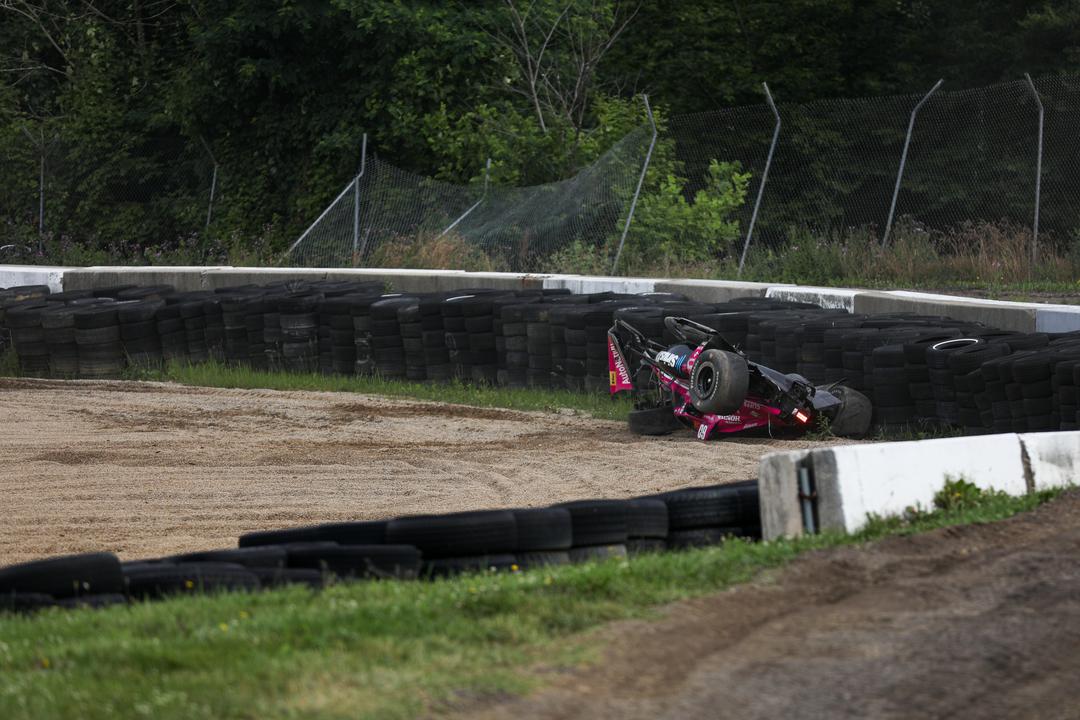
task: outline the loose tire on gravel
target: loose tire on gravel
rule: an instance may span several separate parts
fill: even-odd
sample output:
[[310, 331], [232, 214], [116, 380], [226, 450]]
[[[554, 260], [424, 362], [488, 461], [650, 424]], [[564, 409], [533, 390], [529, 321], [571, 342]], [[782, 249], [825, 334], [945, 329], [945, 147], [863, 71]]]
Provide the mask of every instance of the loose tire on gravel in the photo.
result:
[[872, 414], [872, 407], [868, 398], [860, 392], [844, 386], [837, 386], [829, 391], [840, 400], [840, 405], [830, 423], [830, 429], [833, 434], [842, 437], [860, 437], [866, 435], [870, 430]]
[[700, 411], [706, 413], [732, 413], [740, 408], [746, 396], [749, 383], [749, 372], [745, 359], [734, 353], [716, 349], [710, 349], [703, 352], [697, 359], [691, 372], [689, 393], [692, 404]]
[[663, 406], [630, 411], [628, 418], [628, 426], [631, 433], [644, 436], [659, 436], [666, 435], [680, 428], [681, 424], [674, 415], [673, 406]]

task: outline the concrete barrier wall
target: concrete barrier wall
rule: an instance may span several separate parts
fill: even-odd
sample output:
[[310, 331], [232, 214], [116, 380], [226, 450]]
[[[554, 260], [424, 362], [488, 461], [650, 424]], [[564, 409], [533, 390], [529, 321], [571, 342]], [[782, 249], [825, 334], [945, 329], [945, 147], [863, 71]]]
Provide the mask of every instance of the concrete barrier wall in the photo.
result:
[[63, 288], [63, 278], [67, 272], [76, 268], [51, 266], [0, 265], [0, 288], [4, 288], [29, 285], [47, 285], [51, 292], [60, 292]]
[[1005, 434], [890, 443], [872, 443], [768, 454], [759, 465], [763, 534], [765, 539], [796, 536], [805, 532], [799, 483], [799, 469], [807, 470], [811, 479], [817, 530], [858, 531], [874, 516], [899, 515], [911, 507], [931, 508], [935, 495], [949, 478], [966, 480], [983, 489], [991, 489], [1017, 496], [1029, 492], [1072, 486], [1080, 480], [1080, 431], [1043, 433]]
[[906, 291], [877, 291], [714, 280], [609, 277], [570, 275], [470, 272], [449, 270], [265, 268], [211, 267], [95, 267], [79, 268], [0, 265], [0, 287], [46, 283], [52, 290], [93, 288], [127, 284], [170, 284], [181, 290], [213, 289], [244, 284], [262, 284], [290, 280], [342, 280], [352, 278], [381, 281], [393, 290], [408, 292], [447, 291], [481, 287], [511, 290], [533, 288], [568, 288], [577, 293], [608, 291], [623, 293], [678, 292], [698, 301], [723, 302], [740, 296], [761, 296], [805, 302], [865, 314], [901, 312], [948, 316], [999, 328], [1024, 332], [1080, 332], [1080, 306], [1009, 302]]

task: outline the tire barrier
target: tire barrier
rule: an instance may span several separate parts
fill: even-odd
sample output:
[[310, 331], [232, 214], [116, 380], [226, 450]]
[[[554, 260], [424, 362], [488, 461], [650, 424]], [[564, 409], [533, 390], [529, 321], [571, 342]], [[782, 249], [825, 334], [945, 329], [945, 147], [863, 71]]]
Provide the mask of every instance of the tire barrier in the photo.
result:
[[[124, 286], [51, 294], [44, 284], [0, 290], [0, 350], [12, 344], [24, 375], [69, 378], [113, 378], [129, 367], [159, 367], [164, 361], [199, 362], [209, 359], [261, 369], [364, 375], [437, 383], [452, 380], [514, 388], [549, 388], [606, 394], [608, 387], [606, 333], [616, 317], [628, 321], [656, 342], [671, 344], [664, 317], [683, 316], [717, 329], [753, 361], [821, 383], [842, 382], [870, 398], [876, 426], [891, 427], [923, 422], [950, 425], [969, 433], [1070, 429], [1079, 426], [1077, 394], [1080, 334], [1016, 333], [943, 317], [900, 313], [872, 316], [761, 297], [739, 298], [723, 303], [694, 302], [676, 293], [621, 294], [606, 292], [573, 295], [566, 289], [507, 291], [478, 288], [427, 294], [384, 293], [380, 283], [352, 281], [292, 282], [263, 286], [253, 285], [180, 293], [167, 286]], [[631, 423], [645, 435], [663, 430], [663, 418], [637, 417]]]
[[545, 508], [477, 511], [402, 517], [386, 521], [342, 522], [241, 534], [238, 546], [123, 563], [112, 553], [93, 553], [52, 558], [0, 568], [0, 611], [30, 611], [48, 607], [98, 607], [184, 595], [228, 591], [249, 591], [293, 585], [320, 588], [331, 582], [390, 579], [407, 580], [442, 578], [468, 572], [514, 571], [718, 544], [731, 537], [761, 539], [761, 521], [756, 480], [736, 484], [687, 489], [628, 500], [582, 500]]

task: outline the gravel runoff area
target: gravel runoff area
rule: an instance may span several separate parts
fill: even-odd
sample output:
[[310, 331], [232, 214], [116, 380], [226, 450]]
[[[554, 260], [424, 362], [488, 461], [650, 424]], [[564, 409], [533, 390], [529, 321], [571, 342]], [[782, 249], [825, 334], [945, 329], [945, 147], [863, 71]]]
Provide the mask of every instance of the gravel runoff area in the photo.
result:
[[0, 565], [73, 552], [113, 551], [126, 560], [234, 545], [242, 532], [319, 522], [502, 507], [535, 506], [582, 498], [621, 498], [690, 486], [756, 478], [758, 459], [767, 451], [812, 446], [811, 441], [744, 438], [700, 444], [687, 433], [661, 438], [637, 438], [623, 424], [565, 413], [538, 413], [399, 400], [353, 394], [200, 388], [161, 383], [0, 379], [0, 494], [4, 499], [0, 528]]
[[669, 606], [658, 620], [613, 623], [586, 638], [603, 649], [601, 660], [585, 671], [543, 667], [532, 670], [549, 681], [548, 688], [525, 698], [470, 708], [459, 717], [474, 720], [646, 720], [705, 718], [749, 720], [847, 718], [1075, 719], [1080, 716], [1080, 693], [1075, 676], [1080, 663], [1080, 491], [1074, 490], [1033, 511], [1000, 522], [947, 528], [919, 535], [890, 538], [866, 547], [848, 547], [814, 553], [754, 582], [717, 595]]

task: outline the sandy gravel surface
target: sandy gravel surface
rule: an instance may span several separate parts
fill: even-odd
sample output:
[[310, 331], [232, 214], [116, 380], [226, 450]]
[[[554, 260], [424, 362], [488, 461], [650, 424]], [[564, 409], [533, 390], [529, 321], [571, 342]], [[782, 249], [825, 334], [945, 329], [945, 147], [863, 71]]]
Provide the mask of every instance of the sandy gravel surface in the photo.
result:
[[1075, 680], [1080, 663], [1080, 491], [1074, 491], [1036, 510], [998, 523], [949, 528], [916, 536], [892, 538], [864, 548], [850, 547], [812, 554], [758, 581], [715, 596], [669, 606], [661, 620], [614, 623], [590, 637], [605, 648], [602, 661], [584, 672], [553, 668], [539, 668], [551, 687], [528, 698], [468, 709], [461, 718], [532, 720], [652, 720], [698, 718], [750, 720], [963, 718], [967, 719], [1080, 718], [1080, 687]]
[[625, 497], [686, 486], [754, 478], [759, 457], [768, 450], [807, 447], [809, 442], [751, 439], [700, 444], [688, 434], [645, 440], [629, 434], [624, 424], [565, 414], [532, 413], [387, 399], [353, 394], [193, 388], [154, 383], [0, 379], [0, 565], [62, 553], [109, 549], [128, 559], [234, 545], [240, 532], [335, 520], [384, 518], [404, 514], [547, 504], [590, 497]]

